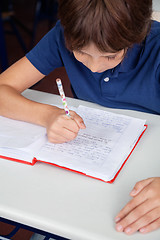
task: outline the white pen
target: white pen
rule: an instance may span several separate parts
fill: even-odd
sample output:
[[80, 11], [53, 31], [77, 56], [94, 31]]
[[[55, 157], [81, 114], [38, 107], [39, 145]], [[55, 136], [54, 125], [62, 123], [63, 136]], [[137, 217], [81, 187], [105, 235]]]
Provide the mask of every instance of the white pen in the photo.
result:
[[61, 79], [57, 78], [56, 81], [58, 88], [62, 101], [62, 102], [66, 115], [70, 117], [69, 108], [68, 108], [66, 99], [65, 94], [63, 88]]

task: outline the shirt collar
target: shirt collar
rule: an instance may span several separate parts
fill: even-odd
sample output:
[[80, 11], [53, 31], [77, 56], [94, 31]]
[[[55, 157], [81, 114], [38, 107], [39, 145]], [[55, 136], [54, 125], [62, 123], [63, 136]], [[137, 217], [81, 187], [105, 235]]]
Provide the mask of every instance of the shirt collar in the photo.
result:
[[127, 52], [123, 60], [120, 65], [119, 70], [119, 72], [128, 72], [129, 70], [133, 70], [137, 65], [142, 55], [143, 51], [143, 43], [141, 44], [134, 44], [132, 48], [128, 48]]
[[117, 78], [119, 73], [122, 72], [127, 72], [135, 68], [136, 67], [143, 52], [143, 44], [134, 44], [132, 48], [128, 48], [128, 49], [122, 62], [115, 67], [115, 68], [107, 70], [104, 74], [109, 77], [116, 78]]

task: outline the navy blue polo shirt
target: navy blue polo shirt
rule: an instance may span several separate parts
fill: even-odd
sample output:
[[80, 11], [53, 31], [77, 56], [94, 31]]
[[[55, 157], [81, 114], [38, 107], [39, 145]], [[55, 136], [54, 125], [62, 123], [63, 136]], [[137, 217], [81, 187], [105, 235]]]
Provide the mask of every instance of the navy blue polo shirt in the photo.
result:
[[102, 73], [93, 73], [81, 63], [75, 59], [74, 55], [66, 49], [64, 39], [63, 29], [59, 20], [55, 27], [46, 34], [42, 39], [26, 56], [29, 60], [39, 71], [45, 75], [47, 75], [56, 68], [64, 66], [66, 70], [72, 86], [77, 98], [99, 104], [107, 107], [116, 108], [137, 110], [151, 113], [160, 114], [160, 23], [155, 21], [152, 22], [151, 31], [142, 44], [135, 44], [132, 48], [128, 49], [127, 53], [123, 61], [113, 69], [108, 70]]

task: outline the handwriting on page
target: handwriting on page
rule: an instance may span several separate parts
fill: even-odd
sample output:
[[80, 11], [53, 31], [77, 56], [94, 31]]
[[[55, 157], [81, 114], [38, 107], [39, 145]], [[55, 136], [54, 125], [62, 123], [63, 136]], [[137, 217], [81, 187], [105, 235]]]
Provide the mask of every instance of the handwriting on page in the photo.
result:
[[103, 163], [107, 161], [107, 157], [108, 157], [110, 153], [117, 144], [120, 138], [130, 122], [130, 119], [124, 118], [121, 115], [119, 116], [112, 114], [111, 117], [109, 112], [101, 111], [94, 109], [94, 112], [91, 108], [79, 107], [78, 114], [83, 118], [86, 125], [86, 129], [80, 131], [76, 139], [70, 142], [61, 144], [52, 144], [48, 142], [43, 146], [42, 151], [46, 153], [46, 152], [50, 153], [50, 158], [53, 158], [53, 156], [61, 155], [63, 158], [63, 163], [67, 158], [71, 162], [69, 163], [77, 161], [82, 164], [87, 165], [91, 164], [98, 167], [103, 166]]
[[87, 175], [102, 179], [106, 181], [113, 179], [115, 175], [120, 168], [131, 151], [134, 145], [144, 129], [145, 120], [130, 117], [123, 115], [116, 114], [97, 109], [80, 106], [75, 110], [83, 119], [86, 125], [86, 129], [80, 130], [77, 137], [72, 141], [61, 144], [53, 144], [48, 142], [45, 128], [29, 123], [10, 119], [0, 116], [0, 156], [6, 156], [13, 159], [19, 159], [26, 162], [32, 163], [33, 159], [35, 158], [40, 161], [51, 163], [67, 168], [84, 173]]

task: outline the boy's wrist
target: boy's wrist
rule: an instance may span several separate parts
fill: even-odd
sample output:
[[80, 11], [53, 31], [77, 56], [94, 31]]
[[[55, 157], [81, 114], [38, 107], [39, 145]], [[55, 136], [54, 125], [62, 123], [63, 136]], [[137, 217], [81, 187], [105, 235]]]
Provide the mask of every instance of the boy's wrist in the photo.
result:
[[37, 121], [38, 121], [37, 124], [43, 126], [43, 127], [47, 127], [47, 124], [49, 120], [51, 117], [52, 114], [53, 116], [54, 109], [55, 107], [50, 105], [44, 104], [42, 104], [41, 107], [39, 114], [39, 118], [38, 116]]
[[38, 123], [37, 124], [47, 128], [48, 124], [53, 117], [54, 114], [56, 117], [56, 113], [57, 114], [61, 111], [63, 112], [64, 110], [63, 109], [59, 109], [58, 107], [45, 104], [44, 105], [43, 103], [42, 108], [40, 111], [40, 116], [38, 120]]

